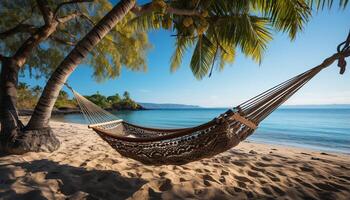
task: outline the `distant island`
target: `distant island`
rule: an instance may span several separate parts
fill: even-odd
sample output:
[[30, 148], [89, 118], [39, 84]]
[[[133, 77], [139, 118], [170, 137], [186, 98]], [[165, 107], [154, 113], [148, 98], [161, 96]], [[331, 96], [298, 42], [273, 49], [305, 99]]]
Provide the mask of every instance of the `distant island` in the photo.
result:
[[[121, 97], [118, 93], [111, 96], [105, 96], [97, 92], [95, 94], [83, 96], [100, 107], [106, 110], [139, 110], [166, 109], [192, 109], [201, 108], [200, 106], [192, 105], [179, 104], [167, 103], [138, 103], [132, 99], [129, 92], [125, 91]], [[17, 104], [19, 111], [19, 115], [31, 115], [40, 95], [43, 89], [39, 86], [30, 87], [27, 83], [20, 82], [18, 86], [18, 99]], [[64, 114], [81, 113], [77, 103], [74, 99], [69, 97], [68, 93], [62, 90], [59, 94], [58, 98], [54, 106], [53, 115]]]
[[201, 108], [200, 106], [194, 105], [177, 104], [167, 103], [137, 103], [140, 105], [144, 108], [147, 109], [190, 109]]

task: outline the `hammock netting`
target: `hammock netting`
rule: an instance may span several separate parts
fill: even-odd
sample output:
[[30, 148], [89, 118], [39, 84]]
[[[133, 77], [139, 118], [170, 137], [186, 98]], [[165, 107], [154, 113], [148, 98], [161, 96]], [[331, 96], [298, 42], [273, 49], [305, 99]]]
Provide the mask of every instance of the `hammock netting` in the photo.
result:
[[[216, 155], [229, 149], [237, 145], [253, 133], [260, 123], [264, 119], [288, 99], [311, 79], [323, 69], [332, 64], [335, 60], [339, 61], [338, 66], [341, 67], [341, 73], [344, 73], [346, 62], [340, 65], [340, 61], [344, 60], [345, 56], [350, 56], [350, 48], [348, 42], [342, 50], [327, 59], [321, 64], [280, 84], [225, 112], [208, 122], [195, 127], [178, 129], [161, 129], [144, 127], [132, 124], [119, 119], [114, 115], [96, 105], [77, 92], [67, 85], [72, 91], [84, 116], [90, 125], [88, 126], [93, 130], [114, 149], [124, 156], [141, 162], [148, 165], [165, 165], [169, 164], [180, 165]], [[350, 42], [350, 33], [348, 39]]]

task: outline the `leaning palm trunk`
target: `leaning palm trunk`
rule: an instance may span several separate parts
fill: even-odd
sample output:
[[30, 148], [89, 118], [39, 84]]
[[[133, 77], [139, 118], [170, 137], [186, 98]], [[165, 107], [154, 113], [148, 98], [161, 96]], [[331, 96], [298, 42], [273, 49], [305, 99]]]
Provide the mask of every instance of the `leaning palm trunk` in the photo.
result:
[[18, 128], [20, 128], [20, 122], [18, 118], [17, 110], [16, 106], [17, 100], [17, 88], [19, 67], [16, 64], [13, 59], [8, 58], [4, 58], [1, 64], [0, 83], [0, 118], [1, 126], [0, 141], [3, 143], [7, 142], [5, 140], [9, 139], [11, 135], [15, 135]]
[[51, 77], [48, 81], [41, 96], [32, 116], [26, 128], [28, 130], [34, 130], [38, 129], [47, 128], [53, 107], [56, 101], [59, 92], [69, 76], [73, 72], [77, 66], [88, 54], [102, 39], [105, 35], [109, 33], [112, 28], [133, 8], [135, 4], [135, 0], [122, 0], [82, 39], [66, 57], [53, 73]]

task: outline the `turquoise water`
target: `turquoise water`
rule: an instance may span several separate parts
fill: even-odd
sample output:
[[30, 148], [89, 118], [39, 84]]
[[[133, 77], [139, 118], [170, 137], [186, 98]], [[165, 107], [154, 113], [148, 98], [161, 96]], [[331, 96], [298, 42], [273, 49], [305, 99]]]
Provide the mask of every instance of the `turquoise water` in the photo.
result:
[[[278, 144], [301, 147], [325, 151], [339, 152], [346, 153], [350, 153], [350, 108], [282, 108], [277, 110], [261, 123], [255, 134], [249, 137], [248, 140], [265, 143]], [[225, 109], [172, 109], [168, 110], [124, 111], [114, 112], [114, 114], [123, 119], [129, 122], [145, 126], [169, 128], [188, 127], [198, 125], [205, 122], [227, 110]], [[86, 123], [81, 114], [73, 114], [61, 117], [61, 120], [76, 123]]]

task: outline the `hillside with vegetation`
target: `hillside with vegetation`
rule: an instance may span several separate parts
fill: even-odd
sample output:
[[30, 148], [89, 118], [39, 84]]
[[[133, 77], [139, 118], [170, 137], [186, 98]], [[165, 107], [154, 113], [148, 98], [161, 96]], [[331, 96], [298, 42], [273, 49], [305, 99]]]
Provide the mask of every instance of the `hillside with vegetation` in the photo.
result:
[[[106, 96], [102, 95], [97, 91], [95, 94], [84, 96], [88, 99], [97, 105], [107, 110], [139, 110], [144, 108], [135, 102], [130, 96], [129, 92], [125, 91], [121, 97], [118, 93], [111, 96]], [[17, 105], [19, 110], [33, 110], [42, 92], [42, 88], [39, 86], [30, 87], [27, 83], [19, 83], [18, 90], [18, 98]], [[74, 99], [69, 97], [68, 93], [64, 91], [60, 91], [59, 95], [55, 104], [55, 110], [67, 110], [74, 111], [79, 109], [77, 103]]]
[[92, 102], [107, 110], [138, 110], [143, 109], [143, 107], [131, 99], [129, 92], [125, 91], [122, 97], [117, 93], [115, 95], [109, 96], [107, 97], [102, 95], [98, 92], [94, 94], [89, 96], [84, 97], [88, 99]]

